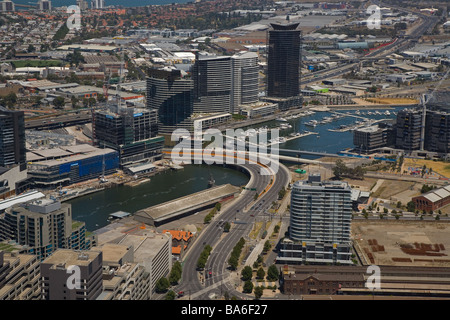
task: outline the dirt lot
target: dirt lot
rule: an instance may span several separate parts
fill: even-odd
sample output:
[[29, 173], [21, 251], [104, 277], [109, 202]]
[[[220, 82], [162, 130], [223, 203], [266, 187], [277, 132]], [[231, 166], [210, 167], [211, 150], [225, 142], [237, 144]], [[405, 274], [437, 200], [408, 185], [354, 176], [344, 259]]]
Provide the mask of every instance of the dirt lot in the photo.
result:
[[399, 98], [371, 98], [367, 99], [367, 101], [375, 103], [386, 104], [413, 104], [418, 103], [418, 100], [417, 99]]
[[351, 228], [355, 246], [360, 256], [364, 256], [367, 263], [379, 265], [414, 266], [419, 266], [450, 267], [450, 238], [448, 234], [450, 230], [450, 224], [442, 222], [436, 222], [410, 221], [406, 222], [394, 221], [353, 221]]
[[377, 198], [406, 202], [410, 201], [411, 197], [420, 194], [420, 189], [423, 184], [407, 181], [384, 180], [383, 182], [375, 192], [373, 192], [372, 197]]

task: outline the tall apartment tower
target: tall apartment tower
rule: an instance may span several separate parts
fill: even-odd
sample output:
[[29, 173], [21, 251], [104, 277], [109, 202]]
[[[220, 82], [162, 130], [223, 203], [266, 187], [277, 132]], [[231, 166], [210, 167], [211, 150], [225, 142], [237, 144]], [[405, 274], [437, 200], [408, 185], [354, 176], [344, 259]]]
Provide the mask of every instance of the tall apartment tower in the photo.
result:
[[299, 23], [285, 24], [279, 24], [271, 23], [271, 28], [268, 32], [268, 46], [267, 50], [268, 54], [267, 68], [267, 97], [276, 101], [278, 100], [280, 110], [284, 110], [295, 107], [301, 107], [300, 88], [300, 74], [301, 52], [301, 31], [298, 29]]
[[164, 70], [152, 69], [147, 80], [147, 108], [158, 110], [158, 134], [171, 134], [175, 129], [180, 128], [190, 129], [193, 125], [190, 119], [193, 112], [193, 99], [194, 83], [192, 79], [183, 77], [180, 70], [172, 70], [168, 71]]
[[16, 251], [9, 252], [10, 247], [6, 249], [9, 251], [0, 251], [0, 300], [40, 300], [40, 263], [36, 256], [28, 254], [21, 254]]
[[239, 106], [251, 104], [258, 102], [258, 92], [259, 88], [258, 85], [259, 81], [258, 54], [251, 52], [241, 52], [232, 56], [232, 113], [239, 113]]
[[37, 9], [41, 11], [51, 11], [52, 9], [52, 4], [50, 0], [39, 0], [37, 4]]
[[194, 92], [193, 113], [221, 113], [225, 112], [232, 113], [232, 61], [230, 56], [210, 56], [198, 55], [192, 71], [192, 78], [194, 82]]
[[2, 0], [4, 1], [0, 2], [0, 12], [14, 12], [15, 10], [15, 5], [12, 1], [8, 0]]
[[[95, 300], [102, 292], [103, 285], [102, 282], [102, 252], [93, 250], [85, 251], [77, 251], [65, 249], [59, 249], [41, 263], [42, 299], [45, 300]], [[75, 275], [80, 275], [77, 280]], [[80, 271], [76, 273], [74, 268]]]
[[68, 204], [62, 204], [58, 201], [47, 199], [40, 199], [20, 205], [13, 206], [0, 215], [0, 240], [13, 240], [20, 246], [24, 252], [33, 254], [37, 256], [39, 260], [43, 260], [59, 248], [67, 248], [81, 250], [87, 250], [95, 244], [95, 238], [86, 236], [85, 222], [77, 222], [72, 220], [71, 206]]
[[76, 3], [78, 7], [79, 7], [81, 11], [84, 11], [88, 9], [89, 7], [88, 2], [85, 0], [77, 0]]
[[6, 167], [16, 165], [26, 165], [25, 133], [24, 114], [22, 111], [10, 111], [0, 106], [0, 167]]
[[320, 174], [311, 174], [307, 180], [296, 182], [293, 186], [291, 194], [289, 240], [283, 241], [278, 260], [289, 264], [310, 263], [333, 263], [350, 264], [351, 249], [350, 234], [350, 226], [352, 213], [351, 194], [351, 189], [346, 182], [336, 181], [321, 181]]
[[92, 0], [91, 3], [91, 8], [94, 9], [103, 9], [105, 6], [105, 1], [103, 0]]

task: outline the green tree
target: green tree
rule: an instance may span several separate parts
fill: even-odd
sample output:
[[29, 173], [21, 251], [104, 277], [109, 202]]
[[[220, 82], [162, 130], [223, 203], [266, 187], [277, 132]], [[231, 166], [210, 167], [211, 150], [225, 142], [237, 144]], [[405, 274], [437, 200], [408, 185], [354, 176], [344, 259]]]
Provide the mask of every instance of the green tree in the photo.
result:
[[258, 286], [254, 288], [254, 291], [255, 299], [258, 300], [262, 297], [264, 290], [262, 286]]
[[229, 232], [231, 227], [231, 224], [228, 222], [226, 222], [224, 226], [224, 227], [223, 231], [225, 232]]
[[173, 264], [172, 269], [169, 275], [169, 281], [171, 285], [177, 285], [180, 279], [181, 279], [182, 269], [181, 263], [178, 261], [177, 261]]
[[244, 283], [243, 292], [246, 293], [252, 293], [254, 287], [253, 283], [249, 280], [248, 280]]
[[266, 240], [265, 244], [264, 242], [263, 253], [267, 253], [271, 248], [271, 244], [269, 240]]
[[271, 265], [268, 269], [267, 274], [267, 279], [270, 281], [275, 281], [279, 279], [279, 272], [276, 266], [275, 265]]
[[169, 290], [171, 291], [168, 291], [165, 297], [165, 300], [175, 300], [176, 295], [174, 291], [173, 290]]
[[157, 293], [163, 293], [167, 292], [168, 288], [169, 288], [170, 284], [167, 278], [163, 277], [156, 282], [155, 289]]
[[343, 176], [347, 174], [348, 169], [343, 160], [342, 159], [338, 159], [337, 161], [336, 159], [335, 165], [333, 168], [333, 173], [336, 178], [336, 179], [340, 180]]
[[53, 100], [54, 107], [55, 106], [57, 108], [61, 108], [63, 107], [65, 103], [65, 99], [63, 97], [59, 96], [57, 97]]
[[250, 266], [246, 266], [242, 269], [241, 274], [241, 276], [243, 281], [251, 280], [253, 275], [253, 272], [251, 267]]
[[261, 266], [257, 271], [257, 278], [260, 279], [264, 279], [265, 275], [265, 272], [263, 268]]
[[413, 201], [409, 201], [407, 204], [407, 211], [410, 212], [414, 212], [415, 210], [415, 203]]

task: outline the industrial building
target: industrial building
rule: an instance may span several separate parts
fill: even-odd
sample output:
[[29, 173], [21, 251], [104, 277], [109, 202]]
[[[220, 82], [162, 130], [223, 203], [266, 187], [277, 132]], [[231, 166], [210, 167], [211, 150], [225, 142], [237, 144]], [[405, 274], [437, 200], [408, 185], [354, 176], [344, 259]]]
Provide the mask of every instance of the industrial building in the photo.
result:
[[445, 186], [440, 188], [432, 190], [428, 192], [412, 198], [413, 203], [414, 202], [416, 210], [425, 210], [426, 212], [438, 210], [440, 208], [450, 203], [450, 186]]
[[321, 181], [321, 174], [312, 174], [305, 180], [296, 182], [292, 187], [290, 213], [289, 237], [282, 241], [277, 259], [278, 263], [293, 264], [315, 263], [322, 264], [329, 263], [352, 264], [351, 259], [350, 225], [352, 214], [352, 203], [351, 198], [352, 190], [346, 182], [336, 181]]
[[368, 272], [367, 266], [305, 266], [283, 266], [281, 272], [281, 289], [284, 294], [293, 295], [332, 295], [336, 294], [345, 295], [378, 295], [385, 296], [448, 297], [450, 294], [449, 268], [441, 267], [389, 266], [379, 266], [381, 275], [380, 288], [371, 289], [365, 286], [367, 282], [372, 283], [372, 272]]
[[29, 151], [27, 154], [30, 160], [28, 164], [28, 172], [31, 183], [36, 186], [49, 188], [53, 188], [64, 185], [67, 185], [91, 179], [97, 179], [102, 176], [114, 173], [119, 167], [119, 152], [110, 148], [97, 148], [87, 144], [72, 146], [64, 146], [57, 148]]
[[229, 184], [218, 186], [183, 197], [144, 209], [137, 211], [134, 216], [136, 220], [152, 226], [158, 226], [162, 224], [199, 211], [208, 208], [213, 207], [216, 203], [228, 200], [233, 198], [238, 194], [239, 190], [237, 187]]

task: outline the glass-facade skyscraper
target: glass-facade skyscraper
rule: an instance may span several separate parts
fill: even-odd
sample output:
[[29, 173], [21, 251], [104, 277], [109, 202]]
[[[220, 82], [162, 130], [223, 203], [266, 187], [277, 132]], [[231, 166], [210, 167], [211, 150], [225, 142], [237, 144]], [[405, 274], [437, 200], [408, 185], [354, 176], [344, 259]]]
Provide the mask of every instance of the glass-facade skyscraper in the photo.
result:
[[271, 23], [271, 28], [268, 32], [268, 54], [267, 93], [267, 97], [288, 98], [300, 95], [300, 73], [301, 51], [301, 31], [298, 29], [299, 23], [285, 24], [287, 25]]

